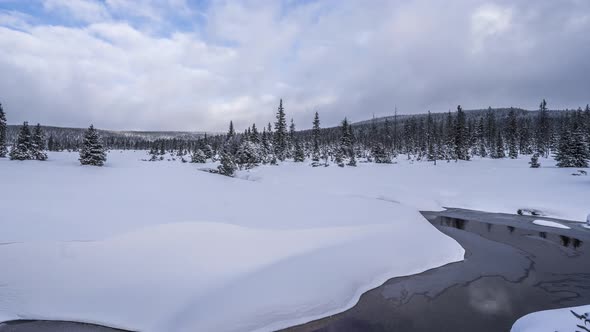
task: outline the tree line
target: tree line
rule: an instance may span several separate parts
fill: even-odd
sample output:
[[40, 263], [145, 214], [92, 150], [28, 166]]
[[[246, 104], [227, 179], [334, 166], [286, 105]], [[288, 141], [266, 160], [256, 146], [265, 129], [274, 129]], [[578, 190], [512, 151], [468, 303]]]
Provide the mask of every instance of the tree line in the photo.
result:
[[[110, 137], [102, 141], [107, 149], [124, 149], [149, 150], [150, 161], [164, 160], [166, 155], [177, 157], [186, 162], [202, 163], [208, 160], [221, 162], [220, 173], [231, 175], [237, 169], [248, 169], [260, 164], [276, 164], [280, 161], [291, 160], [298, 162], [309, 160], [312, 167], [325, 166], [331, 163], [341, 166], [354, 166], [359, 162], [391, 163], [393, 159], [402, 157], [413, 160], [430, 162], [458, 160], [469, 160], [473, 157], [492, 158], [516, 158], [520, 155], [530, 155], [537, 162], [530, 164], [537, 166], [539, 157], [554, 157], [559, 167], [587, 167], [590, 156], [590, 107], [575, 110], [549, 111], [545, 99], [540, 103], [538, 111], [532, 112], [513, 108], [465, 112], [460, 105], [455, 112], [386, 117], [352, 124], [345, 118], [338, 127], [321, 128], [319, 114], [315, 112], [311, 130], [297, 131], [292, 118], [288, 124], [285, 109], [280, 99], [274, 124], [269, 123], [260, 129], [254, 123], [241, 133], [236, 132], [232, 120], [225, 135], [203, 135], [198, 138], [173, 138], [147, 139], [140, 137]], [[38, 124], [33, 134], [28, 133], [23, 124], [13, 147], [18, 146], [20, 141], [29, 143], [15, 155], [29, 159], [43, 158], [41, 147], [50, 149], [67, 145], [74, 151], [86, 146], [86, 139], [74, 139], [70, 136], [49, 138], [45, 146], [44, 136]], [[0, 157], [3, 150], [7, 150], [5, 113], [0, 109]]]

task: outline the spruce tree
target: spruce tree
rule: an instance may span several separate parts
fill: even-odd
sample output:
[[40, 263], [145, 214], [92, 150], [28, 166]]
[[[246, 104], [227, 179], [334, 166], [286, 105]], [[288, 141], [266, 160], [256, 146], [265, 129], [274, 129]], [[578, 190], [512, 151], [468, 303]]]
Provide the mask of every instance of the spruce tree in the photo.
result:
[[7, 145], [7, 121], [6, 116], [1, 104], [0, 105], [0, 158], [5, 158], [8, 152]]
[[290, 122], [288, 138], [287, 150], [287, 154], [289, 158], [293, 156], [294, 152], [295, 138], [295, 134], [296, 128], [293, 119], [291, 118]]
[[282, 98], [277, 111], [276, 117], [274, 139], [274, 151], [276, 156], [280, 161], [284, 161], [286, 157], [287, 149], [287, 128], [285, 112], [283, 107]]
[[460, 105], [457, 108], [457, 119], [455, 123], [454, 142], [454, 155], [455, 159], [462, 160], [469, 160], [468, 145], [468, 137], [467, 133], [465, 113]]
[[32, 149], [31, 153], [33, 158], [37, 160], [43, 161], [47, 159], [47, 155], [45, 152], [46, 147], [45, 146], [45, 138], [42, 130], [40, 124], [37, 124], [34, 131], [32, 138], [32, 146], [31, 144]]
[[503, 138], [500, 132], [498, 130], [497, 134], [495, 146], [495, 152], [493, 156], [493, 158], [498, 158], [496, 159], [505, 158], [505, 149], [504, 145]]
[[547, 107], [547, 102], [543, 99], [539, 107], [538, 119], [536, 136], [537, 150], [542, 156], [548, 157], [550, 148], [550, 129], [548, 112]]
[[590, 157], [590, 153], [585, 143], [583, 126], [582, 122], [582, 113], [581, 110], [574, 114], [572, 120], [567, 114], [563, 121], [561, 133], [555, 156], [555, 159], [558, 167], [568, 167], [587, 168]]
[[250, 169], [257, 166], [260, 161], [260, 157], [258, 147], [253, 143], [249, 141], [243, 141], [238, 149], [235, 160], [240, 169]]
[[101, 142], [101, 139], [97, 130], [91, 125], [85, 133], [83, 141], [82, 146], [79, 153], [80, 157], [79, 160], [82, 165], [103, 166], [106, 161], [106, 153]]
[[294, 154], [294, 161], [297, 162], [304, 162], [305, 160], [305, 153], [301, 143], [299, 140], [295, 139], [295, 144], [294, 142], [295, 147]]
[[226, 139], [227, 141], [232, 140], [235, 138], [235, 132], [234, 128], [233, 121], [230, 121], [228, 132], [226, 136]]
[[517, 138], [518, 134], [518, 126], [517, 121], [516, 114], [513, 108], [511, 108], [508, 115], [508, 119], [507, 138], [508, 149], [509, 151], [508, 156], [512, 159], [516, 159], [518, 156]]
[[206, 163], [207, 159], [205, 155], [204, 151], [198, 148], [198, 149], [195, 150], [191, 156], [191, 163]]
[[487, 157], [487, 153], [485, 135], [484, 122], [483, 118], [480, 118], [476, 129], [476, 135], [475, 133], [477, 144], [477, 155], [484, 158]]
[[320, 142], [319, 144], [320, 136], [320, 122], [318, 112], [315, 112], [314, 121], [313, 119], [312, 136], [312, 161], [317, 162], [319, 162], [320, 158]]
[[541, 166], [539, 162], [538, 163], [539, 155], [538, 153], [534, 153], [531, 157], [531, 161], [529, 163], [531, 168], [539, 168]]
[[220, 164], [218, 167], [218, 171], [220, 174], [232, 177], [234, 174], [236, 170], [236, 165], [233, 158], [231, 154], [224, 150], [224, 151], [221, 152], [220, 160]]
[[9, 155], [11, 160], [28, 160], [33, 159], [32, 148], [32, 139], [30, 130], [28, 124], [28, 122], [24, 122], [22, 127], [21, 127], [16, 141], [11, 150]]

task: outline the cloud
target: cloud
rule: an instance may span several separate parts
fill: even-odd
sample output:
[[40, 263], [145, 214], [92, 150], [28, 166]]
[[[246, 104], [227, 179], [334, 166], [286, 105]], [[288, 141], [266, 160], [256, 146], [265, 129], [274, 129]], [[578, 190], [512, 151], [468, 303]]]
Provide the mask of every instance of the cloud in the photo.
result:
[[[283, 97], [288, 117], [293, 117], [298, 128], [310, 128], [314, 110], [319, 110], [323, 125], [336, 125], [345, 115], [354, 121], [391, 113], [396, 106], [401, 114], [452, 109], [459, 103], [466, 107], [506, 106], [535, 107], [541, 98], [547, 98], [553, 107], [576, 107], [588, 103], [589, 81], [584, 73], [590, 72], [589, 2], [541, 0], [530, 2], [467, 0], [433, 2], [424, 0], [398, 1], [377, 0], [369, 3], [349, 0], [306, 1], [302, 2], [253, 0], [235, 1], [212, 1], [198, 7], [192, 2], [173, 0], [131, 1], [127, 0], [83, 1], [45, 0], [42, 9], [47, 17], [27, 8], [13, 7], [0, 12], [0, 98], [12, 124], [26, 120], [56, 125], [85, 126], [90, 122], [104, 129], [224, 130], [232, 119], [239, 131], [255, 121], [260, 127], [273, 119], [279, 98]], [[71, 25], [63, 16], [67, 14], [75, 18], [78, 24]]]

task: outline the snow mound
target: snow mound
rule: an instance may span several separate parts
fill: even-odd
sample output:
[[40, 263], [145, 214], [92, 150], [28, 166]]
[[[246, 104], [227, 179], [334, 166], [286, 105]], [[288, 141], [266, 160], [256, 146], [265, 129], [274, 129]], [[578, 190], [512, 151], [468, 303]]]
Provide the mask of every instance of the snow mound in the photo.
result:
[[542, 311], [532, 313], [518, 319], [512, 327], [511, 332], [537, 332], [570, 331], [578, 331], [577, 325], [586, 326], [590, 325], [590, 324], [584, 324], [583, 317], [579, 317], [586, 315], [586, 319], [590, 319], [590, 305], [576, 307]]
[[380, 284], [392, 276], [418, 273], [431, 267], [463, 259], [463, 249], [422, 221], [416, 228], [428, 243], [437, 245], [437, 250], [418, 250], [416, 254], [390, 259], [390, 253], [415, 251], [415, 245], [401, 226], [408, 224], [400, 221], [399, 225], [370, 225], [290, 230], [258, 229], [219, 223], [181, 223], [158, 225], [95, 242], [66, 242], [18, 243], [4, 246], [0, 252], [0, 261], [4, 267], [0, 282], [0, 319], [52, 319], [82, 321], [141, 331], [232, 331], [273, 330], [341, 311], [354, 305], [363, 292]]
[[552, 227], [556, 228], [565, 229], [571, 229], [571, 228], [567, 226], [557, 222], [545, 220], [534, 220], [533, 223], [534, 224], [542, 226]]

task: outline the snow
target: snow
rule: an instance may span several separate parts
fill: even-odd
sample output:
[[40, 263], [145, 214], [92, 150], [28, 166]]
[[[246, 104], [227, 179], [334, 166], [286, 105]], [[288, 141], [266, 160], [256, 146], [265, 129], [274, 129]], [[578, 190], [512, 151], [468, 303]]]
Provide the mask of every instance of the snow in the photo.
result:
[[111, 152], [104, 167], [79, 166], [76, 153], [50, 153], [48, 162], [0, 160], [0, 230], [0, 321], [15, 319], [43, 319], [76, 320], [141, 331], [270, 331], [340, 312], [353, 306], [364, 292], [393, 277], [413, 274], [464, 258], [464, 251], [455, 241], [437, 231], [419, 214], [419, 210], [438, 210], [446, 206], [515, 213], [518, 208], [538, 209], [549, 215], [577, 220], [583, 213], [589, 183], [583, 177], [571, 177], [567, 171], [549, 166], [533, 170], [527, 168], [528, 159], [510, 160], [479, 159], [469, 162], [412, 163], [400, 159], [395, 165], [360, 164], [357, 168], [317, 167], [287, 162], [280, 166], [262, 166], [230, 178], [197, 170], [215, 165], [172, 162], [142, 162], [146, 152]]
[[545, 220], [534, 220], [533, 222], [534, 224], [544, 226], [557, 228], [564, 229], [569, 229], [571, 228], [567, 226], [557, 222]]
[[529, 314], [517, 320], [512, 327], [511, 332], [541, 332], [545, 331], [549, 332], [558, 331], [575, 331], [577, 325], [585, 326], [582, 321], [572, 314], [572, 309], [577, 315], [582, 315], [590, 312], [590, 305], [576, 307], [542, 311]]

